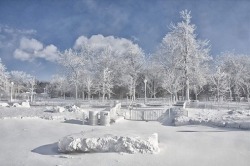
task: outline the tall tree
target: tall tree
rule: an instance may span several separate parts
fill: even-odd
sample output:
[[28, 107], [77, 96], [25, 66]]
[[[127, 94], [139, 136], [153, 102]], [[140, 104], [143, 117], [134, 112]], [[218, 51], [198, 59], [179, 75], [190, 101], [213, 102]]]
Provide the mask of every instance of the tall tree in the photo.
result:
[[10, 87], [9, 79], [9, 75], [7, 71], [6, 72], [6, 68], [5, 66], [2, 62], [1, 57], [0, 60], [0, 91], [3, 91], [5, 93], [9, 93], [9, 85]]
[[[164, 59], [169, 59], [172, 61], [169, 63], [165, 63], [165, 65], [172, 64], [175, 69], [181, 71], [181, 75], [184, 79], [185, 91], [185, 99], [189, 101], [190, 87], [190, 83], [193, 82], [192, 84], [197, 84], [197, 79], [195, 83], [193, 78], [203, 77], [203, 72], [201, 72], [205, 63], [210, 59], [209, 52], [208, 41], [202, 41], [196, 39], [196, 35], [194, 32], [196, 28], [195, 25], [191, 24], [191, 12], [185, 10], [180, 12], [181, 17], [183, 20], [175, 25], [171, 24], [170, 31], [163, 39], [161, 44], [159, 53], [163, 56], [168, 57]], [[168, 70], [166, 66], [163, 67]]]
[[13, 83], [14, 81], [14, 85], [16, 88], [17, 94], [18, 94], [23, 91], [28, 90], [26, 89], [27, 85], [27, 80], [28, 74], [22, 71], [11, 71], [10, 74], [10, 78]]
[[225, 52], [221, 54], [219, 60], [221, 64], [221, 69], [228, 75], [228, 79], [227, 79], [229, 86], [229, 97], [232, 98], [233, 91], [236, 94], [239, 99], [241, 93], [245, 94], [246, 98], [247, 96], [247, 100], [249, 99], [250, 83], [250, 60], [249, 56], [246, 55], [236, 54], [233, 52]]
[[78, 99], [78, 90], [80, 77], [81, 73], [84, 69], [85, 60], [81, 53], [75, 50], [69, 49], [67, 50], [66, 50], [62, 53], [60, 53], [60, 57], [58, 61], [63, 67], [65, 67], [67, 75], [68, 75], [70, 81], [75, 87], [75, 99]]
[[216, 68], [215, 72], [213, 72], [210, 76], [210, 87], [211, 85], [210, 89], [215, 95], [217, 97], [217, 101], [219, 101], [221, 97], [224, 97], [229, 90], [229, 85], [227, 80], [228, 76], [227, 72], [226, 74], [222, 69], [221, 71], [221, 66], [216, 66]]
[[50, 82], [50, 86], [54, 88], [51, 90], [57, 90], [55, 91], [59, 92], [59, 96], [63, 96], [64, 100], [66, 96], [65, 97], [67, 90], [68, 87], [69, 89], [69, 84], [67, 79], [66, 76], [58, 75], [54, 75], [53, 74], [52, 79]]
[[138, 83], [139, 74], [141, 73], [143, 69], [143, 65], [145, 65], [145, 57], [144, 53], [140, 47], [138, 45], [131, 42], [129, 44], [128, 50], [125, 54], [124, 53], [122, 58], [123, 62], [122, 61], [123, 69], [123, 74], [130, 91], [132, 96], [132, 100], [135, 100], [136, 94], [136, 87]]
[[146, 59], [145, 73], [145, 77], [147, 80], [148, 81], [147, 86], [148, 89], [150, 94], [151, 94], [151, 97], [156, 98], [157, 90], [160, 86], [161, 87], [163, 79], [162, 80], [164, 71], [162, 68], [158, 63], [155, 57], [156, 56], [149, 56], [147, 60]]

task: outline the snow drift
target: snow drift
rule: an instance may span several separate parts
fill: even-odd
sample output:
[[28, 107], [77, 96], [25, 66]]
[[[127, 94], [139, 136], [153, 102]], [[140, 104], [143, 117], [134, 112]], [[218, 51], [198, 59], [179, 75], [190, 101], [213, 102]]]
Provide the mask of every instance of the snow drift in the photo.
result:
[[177, 126], [188, 125], [193, 125], [200, 124], [204, 125], [221, 127], [232, 128], [242, 129], [249, 130], [250, 128], [250, 111], [248, 110], [206, 110], [190, 109], [189, 112], [193, 113], [189, 117], [185, 116], [179, 116], [175, 117], [173, 121], [173, 125]]
[[159, 152], [158, 141], [158, 134], [156, 133], [152, 134], [151, 136], [146, 139], [140, 138], [141, 137], [125, 136], [118, 136], [107, 134], [100, 136], [86, 137], [83, 132], [83, 133], [75, 135], [70, 135], [63, 138], [58, 142], [58, 148], [59, 152], [65, 153], [76, 152], [117, 152], [121, 153], [121, 152], [133, 154], [136, 153], [149, 153], [151, 154]]

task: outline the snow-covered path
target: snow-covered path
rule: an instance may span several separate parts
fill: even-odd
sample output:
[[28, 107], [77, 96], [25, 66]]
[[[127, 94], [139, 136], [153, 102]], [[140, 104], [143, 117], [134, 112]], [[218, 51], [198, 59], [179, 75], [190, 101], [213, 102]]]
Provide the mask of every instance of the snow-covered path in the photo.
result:
[[[207, 165], [248, 166], [250, 162], [250, 131], [239, 130], [235, 130], [224, 128], [214, 128], [202, 126], [182, 126], [178, 127], [164, 126], [157, 122], [125, 121], [120, 122], [109, 127], [81, 125], [76, 121], [69, 123], [63, 123], [59, 121], [51, 121], [39, 119], [8, 119], [4, 120], [0, 120], [0, 145], [1, 149], [0, 154], [0, 161], [1, 165], [23, 165], [27, 166], [58, 165], [66, 166], [91, 165], [150, 165], [156, 166], [157, 165], [189, 165], [198, 166]], [[92, 129], [97, 130], [103, 129], [112, 132], [112, 134], [126, 133], [140, 135], [147, 135], [156, 132], [159, 134], [160, 148], [161, 150], [159, 154], [129, 154], [107, 153], [67, 154], [59, 154], [55, 143], [61, 138], [69, 134], [76, 133]]]

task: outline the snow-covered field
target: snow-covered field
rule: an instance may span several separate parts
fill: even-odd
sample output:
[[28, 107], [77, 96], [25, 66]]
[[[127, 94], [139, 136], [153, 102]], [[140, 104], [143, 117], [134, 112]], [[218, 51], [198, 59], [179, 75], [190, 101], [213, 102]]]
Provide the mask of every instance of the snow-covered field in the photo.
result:
[[[223, 121], [228, 123], [230, 121], [241, 123], [248, 122], [250, 118], [248, 110], [235, 111], [225, 110], [193, 109], [189, 110], [189, 116], [188, 120], [183, 120], [189, 125], [177, 126], [168, 126], [161, 122], [153, 121], [152, 122], [123, 120], [108, 126], [96, 126], [82, 125], [82, 114], [91, 110], [103, 110], [103, 108], [93, 108], [87, 107], [80, 111], [68, 111], [52, 113], [49, 108], [41, 107], [21, 108], [4, 108], [0, 107], [0, 145], [1, 149], [0, 156], [0, 161], [1, 165], [23, 165], [27, 166], [58, 165], [64, 166], [68, 165], [72, 166], [85, 165], [172, 165], [195, 165], [199, 166], [204, 165], [233, 165], [248, 166], [250, 162], [250, 130], [234, 129], [236, 128], [227, 126], [220, 128], [215, 126], [210, 122], [217, 121]], [[66, 154], [58, 152], [57, 142], [64, 137], [68, 135], [83, 132], [90, 132], [94, 135], [100, 135], [101, 132], [113, 135], [124, 135], [146, 137], [158, 132], [160, 153], [155, 154], [140, 154], [117, 153], [113, 152], [105, 153], [80, 153]], [[180, 117], [180, 121], [186, 118]]]

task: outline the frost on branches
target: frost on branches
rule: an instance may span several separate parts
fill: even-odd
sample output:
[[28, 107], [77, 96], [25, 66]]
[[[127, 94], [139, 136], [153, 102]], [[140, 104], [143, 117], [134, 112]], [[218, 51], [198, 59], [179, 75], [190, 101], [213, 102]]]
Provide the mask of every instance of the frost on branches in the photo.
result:
[[[77, 99], [79, 95], [78, 92], [80, 88], [83, 91], [82, 96], [84, 99], [84, 92], [88, 92], [87, 93], [89, 99], [92, 93], [99, 94], [99, 98], [102, 94], [102, 99], [111, 98], [113, 91], [114, 86], [128, 86], [128, 89], [132, 88], [133, 90], [132, 95], [135, 99], [135, 88], [137, 84], [138, 75], [141, 71], [142, 67], [144, 63], [144, 54], [140, 47], [129, 40], [122, 38], [114, 38], [113, 36], [109, 36], [105, 37], [101, 35], [95, 35], [89, 38], [82, 36], [78, 38], [75, 44], [74, 49], [69, 49], [60, 54], [60, 60], [58, 61], [64, 68], [66, 74], [70, 81], [69, 81], [75, 88], [75, 95]], [[132, 83], [130, 84], [128, 80], [131, 80]]]
[[164, 37], [157, 53], [159, 62], [164, 70], [165, 72], [165, 77], [170, 77], [164, 79], [167, 80], [163, 82], [165, 89], [172, 93], [175, 93], [181, 89], [185, 89], [185, 99], [189, 101], [189, 94], [190, 86], [194, 85], [203, 86], [205, 82], [205, 79], [207, 66], [206, 62], [211, 59], [209, 53], [208, 41], [197, 40], [194, 32], [196, 28], [195, 25], [191, 24], [191, 14], [187, 10], [179, 12], [183, 20], [175, 25], [173, 24], [170, 25], [170, 32]]
[[0, 92], [8, 93], [10, 84], [8, 80], [9, 78], [9, 76], [7, 72], [6, 73], [6, 68], [4, 64], [2, 64], [2, 61], [0, 57]]

